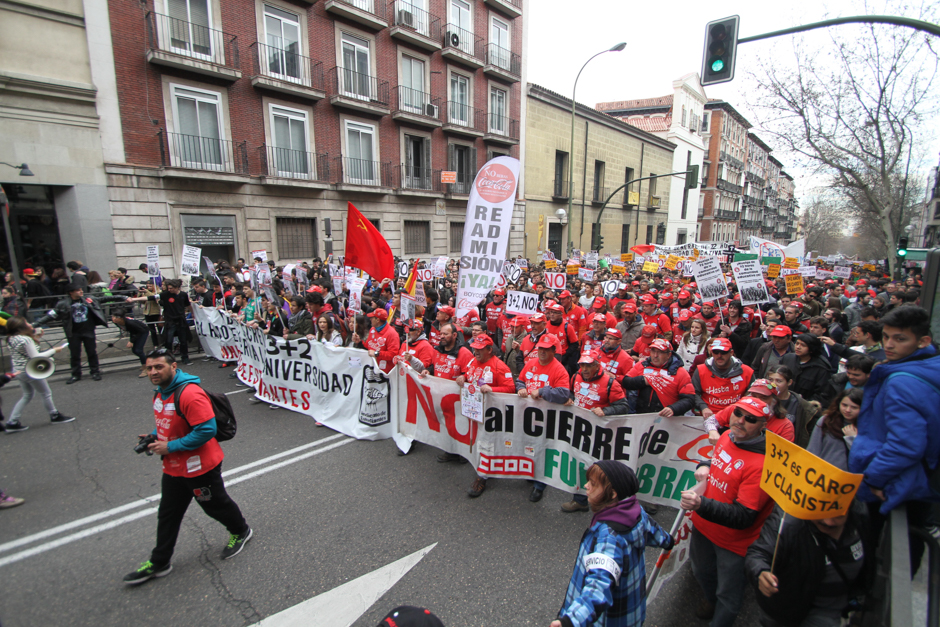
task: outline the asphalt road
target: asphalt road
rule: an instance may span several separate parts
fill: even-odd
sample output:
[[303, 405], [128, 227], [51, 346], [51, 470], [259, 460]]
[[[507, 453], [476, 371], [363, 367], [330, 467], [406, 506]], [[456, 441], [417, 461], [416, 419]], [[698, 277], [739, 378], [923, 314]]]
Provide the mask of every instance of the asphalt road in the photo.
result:
[[[537, 505], [528, 502], [529, 483], [496, 479], [478, 500], [465, 495], [474, 475], [470, 466], [436, 463], [437, 451], [423, 444], [407, 457], [398, 457], [392, 441], [356, 441], [315, 425], [309, 417], [255, 403], [214, 363], [197, 362], [186, 371], [199, 375], [208, 389], [228, 391], [239, 421], [238, 437], [224, 444], [226, 481], [256, 535], [241, 554], [224, 563], [218, 558], [228, 533], [193, 504], [183, 524], [170, 575], [135, 588], [125, 588], [120, 579], [148, 557], [155, 538], [157, 500], [141, 501], [159, 494], [159, 459], [133, 453], [137, 434], [152, 430], [152, 385], [133, 370], [106, 373], [102, 383], [87, 379], [69, 387], [60, 379], [51, 384], [59, 410], [79, 418], [66, 425], [51, 425], [37, 398], [22, 417], [29, 431], [0, 436], [0, 488], [28, 500], [23, 506], [0, 512], [0, 621], [6, 627], [72, 625], [252, 625], [266, 618], [278, 626], [278, 613], [424, 549], [428, 553], [397, 579], [361, 580], [330, 597], [330, 607], [358, 616], [356, 627], [373, 627], [396, 604], [428, 606], [449, 626], [548, 626], [562, 603], [581, 535], [590, 520], [589, 514], [562, 514], [558, 507], [569, 497], [551, 488]], [[706, 625], [693, 616], [701, 595], [687, 568], [668, 583], [648, 609], [647, 625]], [[757, 624], [752, 592], [737, 625]], [[320, 608], [300, 624], [336, 627]], [[7, 414], [20, 394], [15, 383], [1, 392]], [[676, 512], [662, 507], [656, 518], [668, 529]], [[369, 605], [367, 592], [376, 589], [377, 602]], [[659, 551], [646, 552], [649, 566]]]

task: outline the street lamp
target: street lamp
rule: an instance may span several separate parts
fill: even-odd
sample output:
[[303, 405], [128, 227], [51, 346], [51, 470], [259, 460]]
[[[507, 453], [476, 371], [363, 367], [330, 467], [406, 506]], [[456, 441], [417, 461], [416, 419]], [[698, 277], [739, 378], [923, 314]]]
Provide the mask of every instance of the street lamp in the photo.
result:
[[556, 216], [559, 220], [560, 224], [564, 225], [567, 224], [567, 212], [563, 209], [559, 208], [555, 213]]
[[20, 170], [20, 176], [34, 176], [34, 173], [31, 171], [26, 163], [22, 163], [21, 165], [15, 165], [4, 162], [0, 162], [0, 164], [8, 166]]
[[[627, 44], [625, 42], [621, 42], [610, 48], [594, 55], [587, 60], [577, 74], [572, 92], [571, 127], [571, 137], [569, 155], [569, 190], [567, 216], [571, 216], [573, 195], [573, 171], [574, 139], [576, 108], [576, 93], [577, 83], [581, 73], [588, 63], [598, 56], [607, 52], [618, 52], [624, 50]], [[570, 258], [573, 248], [571, 228], [568, 228], [567, 256]], [[582, 205], [582, 213], [585, 208]]]

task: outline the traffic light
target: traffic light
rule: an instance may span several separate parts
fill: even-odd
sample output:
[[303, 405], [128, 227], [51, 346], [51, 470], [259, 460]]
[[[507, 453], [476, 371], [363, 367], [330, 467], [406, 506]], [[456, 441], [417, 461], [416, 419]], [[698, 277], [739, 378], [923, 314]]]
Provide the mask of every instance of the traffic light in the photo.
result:
[[733, 80], [740, 16], [734, 16], [711, 22], [707, 24], [701, 76], [701, 82], [703, 86], [725, 82]]
[[898, 257], [906, 257], [908, 250], [907, 251], [909, 238], [906, 236], [901, 236], [898, 241], [897, 254]]
[[685, 189], [690, 190], [695, 189], [699, 187], [699, 165], [691, 165], [686, 177], [685, 184]]
[[591, 249], [595, 251], [600, 251], [603, 247], [603, 235], [601, 235], [601, 225], [597, 223], [592, 223], [591, 245]]

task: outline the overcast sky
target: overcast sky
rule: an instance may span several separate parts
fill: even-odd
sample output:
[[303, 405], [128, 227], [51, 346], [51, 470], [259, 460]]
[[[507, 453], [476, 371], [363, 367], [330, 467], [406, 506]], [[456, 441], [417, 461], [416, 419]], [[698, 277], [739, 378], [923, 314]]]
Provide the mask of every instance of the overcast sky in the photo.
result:
[[[645, 2], [634, 0], [528, 0], [528, 21], [527, 80], [569, 97], [579, 68], [591, 55], [624, 40], [628, 45], [624, 51], [607, 53], [591, 61], [581, 75], [576, 96], [579, 102], [593, 106], [599, 102], [663, 96], [672, 93], [672, 81], [687, 73], [701, 71], [705, 26], [710, 21], [734, 15], [740, 15], [740, 38], [836, 17], [885, 13], [883, 4], [867, 9], [863, 2], [855, 0], [831, 0], [827, 3], [804, 0], [793, 2], [765, 2], [750, 0], [730, 0], [720, 3], [680, 0]], [[705, 88], [707, 97], [727, 100], [753, 124], [757, 125], [757, 118], [747, 106], [748, 72], [757, 70], [761, 61], [774, 58], [792, 60], [795, 37], [786, 36], [768, 40], [744, 44], [739, 47], [735, 81]], [[797, 180], [798, 196], [804, 196], [812, 182], [793, 166], [793, 161], [776, 146], [775, 155]], [[832, 45], [826, 28], [802, 34], [806, 46]], [[928, 151], [927, 168], [937, 166], [940, 133], [935, 132]], [[836, 27], [847, 35], [865, 26], [844, 25]], [[940, 129], [940, 124], [934, 120], [933, 129]]]

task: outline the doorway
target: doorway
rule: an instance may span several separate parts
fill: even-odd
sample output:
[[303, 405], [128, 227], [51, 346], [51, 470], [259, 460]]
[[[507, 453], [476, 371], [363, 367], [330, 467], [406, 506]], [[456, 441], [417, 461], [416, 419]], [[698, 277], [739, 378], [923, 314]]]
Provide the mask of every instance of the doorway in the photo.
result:
[[549, 223], [547, 249], [553, 253], [556, 259], [562, 259], [562, 238], [563, 226], [559, 223]]
[[[64, 267], [64, 263], [52, 187], [39, 185], [4, 184], [4, 188], [9, 202], [9, 219], [14, 251], [19, 269], [28, 268], [43, 267], [47, 275], [51, 275], [54, 268]], [[8, 249], [6, 235], [0, 221], [0, 265], [6, 272], [11, 270], [10, 253]]]

